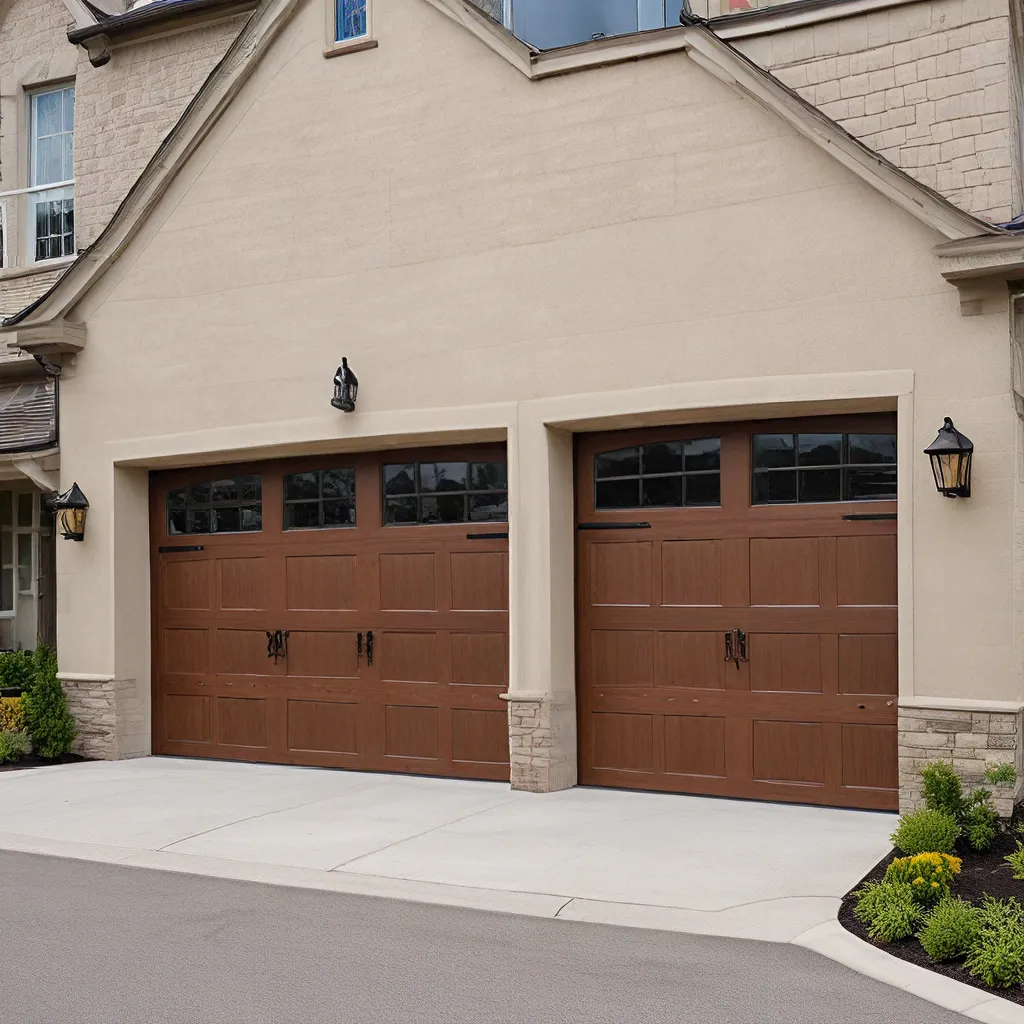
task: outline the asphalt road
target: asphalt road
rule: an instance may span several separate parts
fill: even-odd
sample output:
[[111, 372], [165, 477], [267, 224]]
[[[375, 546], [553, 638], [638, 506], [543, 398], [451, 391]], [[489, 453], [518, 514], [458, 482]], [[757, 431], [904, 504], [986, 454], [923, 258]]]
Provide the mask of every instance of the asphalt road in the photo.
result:
[[799, 947], [545, 920], [221, 880], [0, 852], [0, 1019], [17, 1024], [346, 1024], [364, 1022], [462, 1024], [631, 1024], [635, 1022], [798, 1024], [889, 1022], [904, 1024], [963, 1024], [963, 1018], [873, 981]]

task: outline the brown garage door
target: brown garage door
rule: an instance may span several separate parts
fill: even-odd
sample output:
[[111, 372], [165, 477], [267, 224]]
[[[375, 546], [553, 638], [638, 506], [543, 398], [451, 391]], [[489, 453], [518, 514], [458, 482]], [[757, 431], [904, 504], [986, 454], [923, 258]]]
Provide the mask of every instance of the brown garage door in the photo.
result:
[[582, 783], [886, 809], [897, 807], [896, 441], [894, 416], [876, 416], [661, 429], [586, 436], [577, 445], [578, 573], [578, 669]]
[[508, 779], [507, 712], [498, 695], [508, 687], [508, 635], [507, 483], [504, 446], [330, 457], [177, 471], [153, 475], [151, 489], [154, 685], [153, 749], [158, 753], [496, 779]]

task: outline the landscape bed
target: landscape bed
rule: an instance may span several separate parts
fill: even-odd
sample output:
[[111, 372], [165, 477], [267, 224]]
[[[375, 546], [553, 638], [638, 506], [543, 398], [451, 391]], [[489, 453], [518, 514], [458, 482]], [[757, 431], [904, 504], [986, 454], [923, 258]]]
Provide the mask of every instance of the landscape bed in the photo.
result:
[[67, 754], [54, 758], [46, 759], [33, 754], [27, 754], [18, 761], [12, 763], [0, 764], [0, 772], [14, 771], [35, 768], [84, 762], [93, 759], [73, 754]]

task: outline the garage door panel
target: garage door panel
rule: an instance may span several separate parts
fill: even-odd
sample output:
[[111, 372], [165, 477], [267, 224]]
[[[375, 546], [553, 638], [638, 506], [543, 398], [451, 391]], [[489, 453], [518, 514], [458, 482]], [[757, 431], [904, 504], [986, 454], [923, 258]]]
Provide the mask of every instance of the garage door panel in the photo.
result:
[[797, 692], [823, 693], [825, 676], [824, 653], [824, 638], [817, 634], [751, 633], [748, 638], [749, 652], [748, 657], [756, 653], [750, 660], [750, 687], [752, 691]]
[[892, 535], [842, 537], [837, 539], [837, 581], [838, 601], [839, 605], [878, 605], [894, 607], [897, 603], [896, 586], [896, 537]]
[[210, 560], [176, 560], [169, 560], [163, 575], [162, 596], [162, 607], [166, 610], [200, 610], [207, 611], [212, 607], [211, 568]]
[[210, 743], [210, 697], [203, 695], [173, 694], [165, 694], [163, 701], [164, 736], [169, 742]]
[[720, 606], [723, 602], [723, 542], [719, 540], [672, 540], [661, 544], [662, 606]]
[[359, 596], [357, 556], [353, 554], [334, 554], [312, 555], [305, 554], [285, 556], [286, 608], [292, 611], [353, 611], [358, 609]]
[[435, 573], [436, 559], [435, 553], [386, 553], [379, 556], [380, 606], [382, 610], [433, 611], [437, 609], [436, 579]]
[[277, 663], [268, 655], [266, 631], [239, 629], [217, 629], [216, 634], [216, 645], [217, 651], [216, 668], [219, 675], [233, 676], [248, 675], [265, 675], [277, 668]]
[[753, 775], [755, 780], [777, 782], [823, 785], [825, 781], [825, 757], [823, 728], [822, 723], [753, 721]]
[[441, 678], [441, 639], [436, 632], [408, 632], [389, 630], [382, 633], [379, 640], [379, 651], [381, 679], [385, 682], [410, 683], [438, 683]]
[[211, 633], [210, 629], [190, 628], [165, 628], [162, 632], [163, 666], [165, 671], [171, 673], [194, 674], [210, 673], [212, 667], [211, 650]]
[[289, 634], [287, 658], [284, 663], [288, 677], [356, 679], [359, 673], [356, 632], [291, 630]]
[[657, 670], [656, 685], [660, 687], [681, 687], [703, 689], [725, 689], [727, 665], [723, 657], [724, 645], [723, 633], [711, 632], [658, 631], [657, 636]]
[[506, 552], [489, 552], [453, 552], [450, 557], [451, 587], [451, 610], [474, 611], [508, 611], [508, 556]]
[[441, 757], [439, 712], [437, 707], [390, 705], [385, 707], [385, 756], [436, 760]]
[[360, 754], [359, 737], [360, 706], [358, 702], [287, 700], [287, 742], [289, 750], [349, 754]]
[[783, 605], [816, 606], [821, 603], [819, 552], [818, 538], [753, 538], [750, 542], [750, 601], [752, 605]]
[[506, 633], [454, 633], [449, 634], [451, 665], [451, 680], [453, 684], [499, 687], [506, 687], [508, 683], [508, 637]]
[[663, 720], [666, 773], [718, 777], [724, 778], [726, 774], [726, 721], [724, 717], [703, 717], [676, 715], [665, 715]]
[[257, 698], [217, 697], [215, 702], [217, 719], [217, 742], [226, 746], [264, 747], [268, 745], [267, 699]]
[[240, 558], [222, 558], [217, 560], [219, 575], [219, 608], [226, 611], [260, 611], [271, 607], [272, 600], [270, 594], [270, 571], [267, 557], [262, 557]]
[[867, 635], [841, 635], [838, 639], [839, 658], [838, 662], [839, 692], [845, 694], [889, 694], [895, 696], [898, 692], [898, 644], [896, 634], [871, 634]]
[[456, 761], [495, 764], [507, 764], [509, 760], [509, 734], [507, 713], [502, 711], [455, 708], [451, 712], [452, 758]]
[[594, 542], [590, 548], [590, 603], [595, 606], [609, 605], [648, 606], [652, 604], [652, 543], [644, 541], [632, 542]]
[[654, 769], [654, 715], [599, 712], [590, 715], [589, 728], [592, 746], [592, 767], [619, 771], [651, 773]]
[[845, 724], [841, 726], [842, 760], [842, 786], [847, 787], [884, 789], [895, 792], [898, 788], [897, 727], [893, 725], [877, 725]]
[[605, 630], [593, 630], [590, 635], [590, 677], [595, 688], [631, 687], [649, 687], [654, 685], [654, 634], [649, 631]]

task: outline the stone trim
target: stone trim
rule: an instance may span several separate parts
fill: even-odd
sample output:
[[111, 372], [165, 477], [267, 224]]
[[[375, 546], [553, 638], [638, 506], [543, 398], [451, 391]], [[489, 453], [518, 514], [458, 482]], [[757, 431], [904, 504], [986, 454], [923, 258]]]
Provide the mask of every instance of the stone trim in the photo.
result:
[[96, 674], [63, 674], [59, 674], [67, 700], [68, 708], [76, 721], [79, 732], [72, 751], [87, 757], [110, 760], [143, 756], [149, 753], [147, 702], [133, 679], [116, 679], [111, 676]]
[[[922, 808], [920, 769], [929, 762], [942, 759], [950, 762], [962, 776], [967, 787], [983, 786], [992, 790], [994, 803], [1001, 816], [1009, 817], [1024, 794], [1024, 746], [1021, 741], [1022, 715], [1021, 710], [992, 712], [976, 710], [920, 707], [900, 705], [898, 722], [900, 810], [904, 813]], [[1017, 783], [995, 785], [985, 782], [984, 773], [988, 765], [1010, 761], [1016, 766]]]
[[509, 715], [510, 779], [512, 789], [538, 793], [551, 792], [575, 786], [577, 781], [575, 694], [562, 697], [504, 694], [502, 698], [508, 701]]

